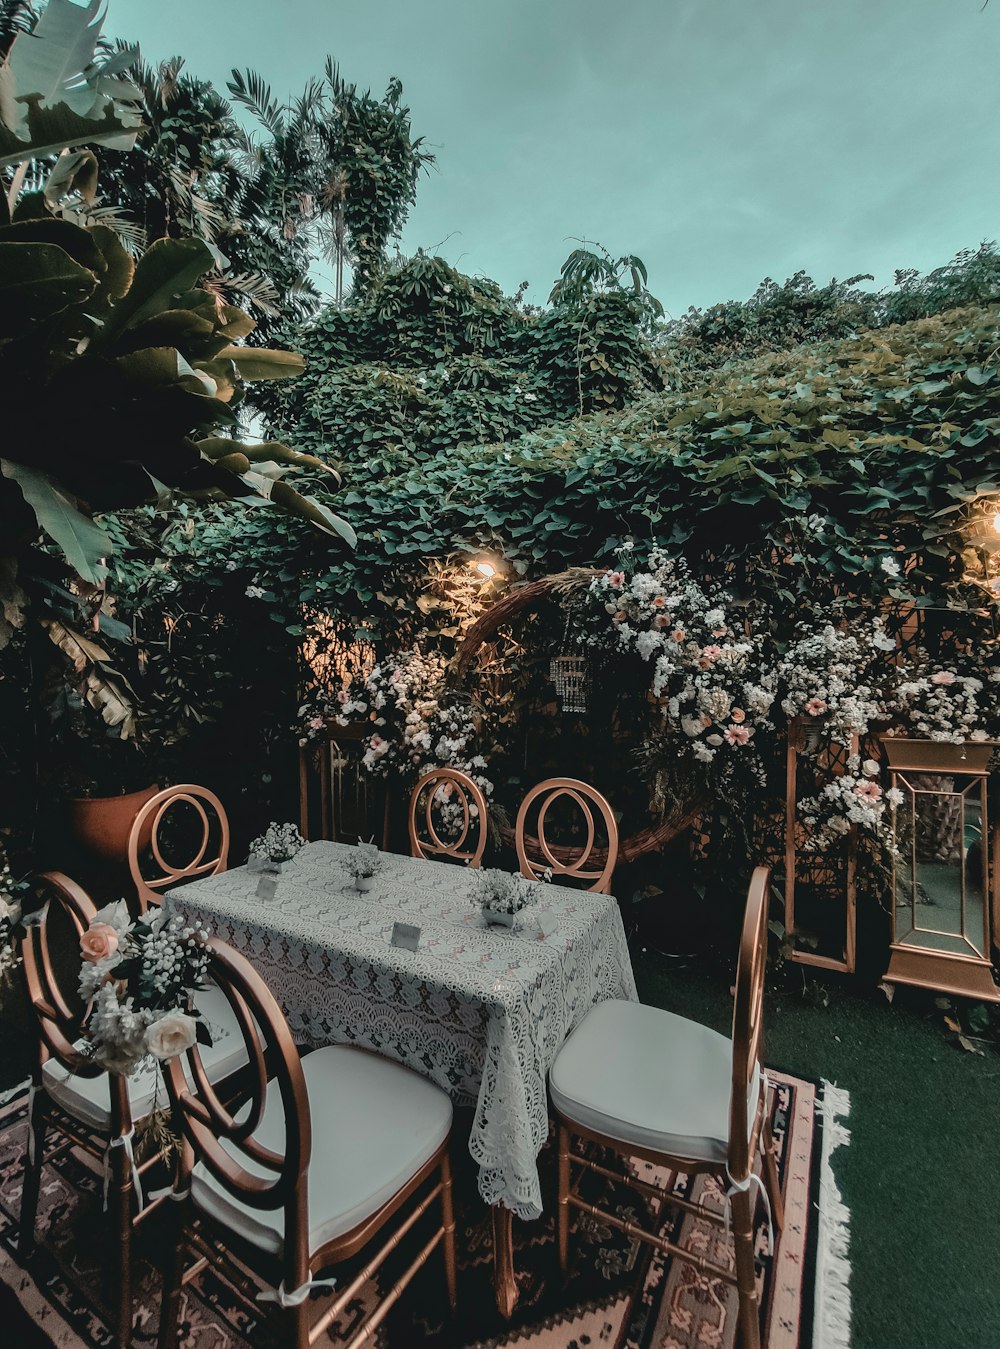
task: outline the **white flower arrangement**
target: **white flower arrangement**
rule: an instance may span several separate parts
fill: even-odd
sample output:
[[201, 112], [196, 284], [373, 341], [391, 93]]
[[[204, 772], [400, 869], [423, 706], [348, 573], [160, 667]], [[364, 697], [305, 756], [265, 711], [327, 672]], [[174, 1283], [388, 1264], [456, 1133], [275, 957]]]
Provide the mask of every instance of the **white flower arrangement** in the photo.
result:
[[872, 722], [889, 717], [894, 701], [890, 686], [894, 669], [886, 658], [897, 646], [886, 634], [879, 618], [844, 629], [828, 622], [817, 630], [801, 630], [776, 668], [783, 693], [781, 707], [788, 717], [809, 716], [821, 722], [824, 733], [840, 743], [849, 744], [853, 734], [865, 735]]
[[809, 834], [804, 844], [805, 851], [825, 852], [855, 826], [880, 841], [889, 851], [893, 847], [891, 819], [887, 814], [887, 806], [895, 807], [903, 804], [903, 793], [895, 787], [884, 792], [877, 780], [881, 766], [873, 759], [861, 760], [857, 754], [848, 758], [845, 772], [832, 778], [817, 796], [806, 798], [799, 802], [798, 813]]
[[[344, 726], [361, 719], [372, 722], [362, 762], [368, 773], [384, 778], [394, 772], [411, 781], [432, 766], [451, 766], [473, 779], [488, 798], [493, 792], [493, 784], [485, 773], [486, 759], [473, 751], [478, 736], [470, 702], [446, 686], [447, 659], [442, 655], [423, 652], [417, 645], [384, 658], [366, 675], [340, 691], [335, 720]], [[445, 824], [450, 809], [460, 821], [461, 808], [440, 797]]]
[[526, 908], [536, 903], [538, 896], [537, 887], [521, 876], [498, 869], [484, 868], [473, 872], [473, 885], [472, 904], [481, 910], [487, 919], [492, 915], [516, 916]]
[[372, 842], [359, 842], [344, 859], [342, 864], [345, 870], [356, 882], [372, 878], [379, 873], [384, 864], [384, 856], [378, 847]]
[[261, 861], [280, 863], [291, 861], [306, 843], [296, 826], [292, 823], [279, 824], [275, 822], [271, 822], [265, 833], [252, 841], [249, 850], [251, 856]]
[[22, 906], [18, 896], [22, 889], [27, 888], [24, 882], [16, 882], [12, 874], [8, 863], [5, 858], [0, 865], [0, 985], [8, 981], [20, 962], [16, 933], [22, 917]]
[[998, 728], [998, 706], [1000, 702], [1000, 670], [994, 669], [982, 678], [960, 674], [954, 666], [935, 664], [925, 653], [921, 653], [915, 664], [904, 668], [900, 673], [898, 700], [901, 730], [935, 741], [960, 744], [967, 740], [987, 741]]
[[148, 1059], [164, 1060], [179, 1055], [198, 1042], [211, 1043], [210, 1032], [192, 1009], [192, 993], [205, 985], [208, 959], [205, 944], [207, 933], [190, 927], [178, 916], [168, 917], [162, 908], [133, 922], [124, 900], [101, 908], [81, 937], [80, 948], [83, 961], [79, 981], [79, 994], [89, 1005], [84, 1027], [89, 1051], [104, 1068], [123, 1075], [131, 1075]]
[[760, 731], [773, 729], [770, 713], [777, 689], [776, 672], [765, 663], [761, 641], [744, 633], [742, 624], [730, 614], [731, 599], [724, 591], [709, 592], [688, 575], [684, 566], [655, 551], [649, 558], [646, 569], [632, 572], [610, 569], [591, 583], [590, 598], [611, 618], [619, 650], [633, 651], [652, 665], [651, 695], [661, 701], [666, 727], [679, 736], [696, 762], [711, 764], [718, 755], [740, 755]]

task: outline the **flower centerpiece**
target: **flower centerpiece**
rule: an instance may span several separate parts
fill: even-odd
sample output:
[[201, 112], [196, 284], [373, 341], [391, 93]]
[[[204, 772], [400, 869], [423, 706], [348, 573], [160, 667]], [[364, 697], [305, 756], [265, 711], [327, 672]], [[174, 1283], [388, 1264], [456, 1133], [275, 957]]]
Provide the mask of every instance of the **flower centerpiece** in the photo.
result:
[[297, 827], [291, 823], [278, 824], [272, 821], [264, 834], [252, 841], [249, 851], [259, 868], [262, 864], [264, 869], [279, 871], [297, 855], [305, 843]]
[[894, 668], [886, 657], [896, 650], [896, 643], [886, 633], [880, 619], [843, 628], [829, 621], [817, 630], [802, 625], [776, 668], [783, 693], [781, 707], [788, 717], [809, 717], [818, 733], [807, 742], [807, 749], [814, 751], [824, 737], [849, 746], [853, 735], [865, 735], [873, 722], [887, 717], [895, 701], [890, 687]]
[[473, 872], [473, 904], [480, 909], [487, 923], [514, 928], [522, 911], [537, 901], [537, 887], [523, 877], [500, 869], [485, 868]]
[[384, 856], [374, 842], [368, 842], [359, 842], [344, 859], [343, 864], [344, 868], [353, 879], [355, 889], [361, 893], [370, 892], [375, 877], [384, 865]]
[[80, 948], [83, 959], [78, 990], [89, 1007], [84, 1021], [87, 1048], [97, 1062], [110, 1071], [131, 1076], [147, 1059], [166, 1060], [185, 1052], [197, 1042], [211, 1044], [211, 1033], [193, 1005], [193, 992], [205, 986], [208, 960], [205, 932], [191, 927], [179, 916], [168, 917], [162, 908], [133, 922], [123, 899], [98, 911], [81, 937]]

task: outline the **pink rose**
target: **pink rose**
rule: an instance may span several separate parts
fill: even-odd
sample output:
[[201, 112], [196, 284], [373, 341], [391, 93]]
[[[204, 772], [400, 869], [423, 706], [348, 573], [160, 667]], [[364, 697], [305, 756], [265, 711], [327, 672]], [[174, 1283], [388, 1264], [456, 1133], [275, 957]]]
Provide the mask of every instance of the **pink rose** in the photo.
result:
[[613, 623], [620, 624], [626, 621], [627, 615], [626, 611], [622, 610], [618, 610], [613, 616]]
[[666, 628], [671, 624], [672, 620], [671, 616], [660, 613], [655, 616], [653, 622], [656, 629], [662, 630]]
[[877, 783], [870, 781], [861, 781], [855, 785], [855, 793], [864, 800], [872, 801], [876, 801], [880, 799], [882, 795], [882, 789]]
[[316, 716], [309, 720], [308, 725], [310, 729], [318, 730], [323, 728], [325, 723], [323, 717]]
[[813, 697], [806, 705], [805, 709], [808, 714], [814, 716], [818, 716], [827, 710], [827, 705], [825, 701], [818, 697]]
[[115, 928], [105, 923], [94, 923], [81, 935], [80, 948], [82, 957], [88, 962], [97, 963], [115, 954], [119, 945], [119, 937]]
[[741, 746], [747, 744], [750, 738], [750, 734], [747, 728], [743, 726], [733, 724], [727, 727], [724, 733], [724, 737], [727, 743], [733, 746]]
[[662, 596], [655, 596], [652, 601], [652, 605], [654, 608], [661, 609], [665, 606], [666, 602], [665, 598]]
[[624, 584], [625, 577], [623, 572], [618, 571], [616, 572], [610, 572], [607, 577], [608, 584], [615, 589], [621, 589]]
[[677, 628], [670, 634], [675, 642], [680, 643], [684, 642], [686, 638], [686, 634], [683, 629]]
[[743, 709], [737, 707], [733, 707], [730, 712], [730, 714], [732, 721], [738, 724], [744, 722], [746, 715]]
[[939, 671], [931, 676], [931, 682], [936, 685], [941, 685], [946, 686], [954, 683], [956, 676], [952, 671]]

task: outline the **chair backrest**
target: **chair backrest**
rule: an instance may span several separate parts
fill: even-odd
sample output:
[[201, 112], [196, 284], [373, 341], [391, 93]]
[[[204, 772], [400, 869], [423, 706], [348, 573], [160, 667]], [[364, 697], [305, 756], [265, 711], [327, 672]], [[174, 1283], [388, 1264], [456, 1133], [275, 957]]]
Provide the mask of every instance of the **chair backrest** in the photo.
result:
[[[207, 789], [191, 783], [166, 788], [146, 802], [133, 821], [128, 841], [128, 863], [137, 894], [140, 914], [146, 912], [150, 905], [162, 904], [162, 891], [187, 879], [213, 875], [227, 869], [230, 833], [228, 818], [219, 798]], [[183, 802], [192, 808], [200, 825], [200, 841], [191, 860], [181, 867], [164, 859], [159, 832], [165, 817]], [[144, 875], [143, 855], [148, 844], [158, 874]]]
[[[311, 1123], [307, 1089], [299, 1057], [286, 1018], [261, 976], [240, 953], [216, 938], [208, 938], [208, 977], [228, 1000], [243, 1036], [248, 1058], [245, 1093], [241, 1093], [235, 1116], [219, 1097], [204, 1066], [199, 1045], [161, 1064], [175, 1117], [187, 1144], [185, 1167], [201, 1161], [229, 1194], [251, 1209], [270, 1211], [284, 1209], [284, 1286], [290, 1290], [298, 1288], [308, 1279], [308, 1202], [306, 1177], [311, 1151]], [[284, 1118], [283, 1151], [277, 1152], [257, 1138], [268, 1097], [277, 1092]]]
[[[522, 875], [534, 880], [551, 870], [553, 876], [588, 882], [585, 889], [609, 893], [618, 853], [618, 827], [610, 805], [601, 794], [584, 782], [567, 778], [552, 778], [539, 783], [525, 797], [518, 812], [515, 830], [515, 845]], [[564, 797], [569, 798], [582, 812], [586, 836], [583, 844], [570, 846], [552, 843], [546, 838], [546, 817], [553, 804]], [[594, 811], [595, 805], [608, 838], [606, 847], [598, 846]], [[537, 809], [534, 835], [528, 833], [529, 815]]]
[[[23, 973], [37, 1031], [38, 1058], [36, 1068], [36, 1083], [45, 1061], [56, 1060], [69, 1074], [92, 1078], [107, 1074], [114, 1131], [120, 1132], [129, 1125], [128, 1091], [124, 1077], [111, 1074], [76, 1047], [82, 1037], [86, 1010], [74, 989], [67, 995], [68, 972], [78, 973], [81, 963], [79, 940], [96, 914], [95, 904], [78, 884], [60, 871], [40, 873], [35, 879], [36, 886], [45, 896], [42, 908], [29, 917], [21, 949]], [[66, 927], [75, 940], [74, 949], [61, 954], [53, 951], [53, 916], [61, 912], [68, 920]]]
[[[742, 1179], [747, 1175], [762, 1111], [764, 1091], [754, 1100], [748, 1098], [759, 1062], [762, 1036], [763, 1004], [767, 952], [768, 914], [770, 891], [770, 868], [758, 865], [751, 876], [743, 922], [738, 960], [732, 1034], [733, 1052], [730, 1112], [729, 1165], [732, 1177]], [[755, 1111], [752, 1129], [749, 1113]]]
[[411, 792], [409, 808], [409, 831], [412, 856], [449, 858], [465, 862], [474, 869], [480, 866], [487, 840], [488, 808], [483, 791], [469, 776], [451, 767], [434, 768], [421, 776]]

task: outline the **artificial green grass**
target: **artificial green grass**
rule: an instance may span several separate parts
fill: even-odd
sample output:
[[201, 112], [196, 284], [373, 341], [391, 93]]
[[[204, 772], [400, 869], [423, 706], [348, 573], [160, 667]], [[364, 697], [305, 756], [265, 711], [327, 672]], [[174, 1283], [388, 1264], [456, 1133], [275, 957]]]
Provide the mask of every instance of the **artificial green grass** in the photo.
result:
[[[1000, 1052], [988, 1045], [982, 1057], [963, 1051], [952, 1040], [931, 995], [899, 993], [891, 1007], [880, 992], [865, 993], [846, 982], [824, 981], [830, 1004], [818, 1006], [803, 996], [798, 970], [774, 980], [766, 1003], [765, 1056], [769, 1064], [803, 1076], [825, 1078], [850, 1091], [850, 1144], [833, 1155], [834, 1174], [850, 1213], [854, 1349], [1000, 1349]], [[698, 960], [687, 968], [634, 944], [633, 957], [640, 998], [726, 1031], [731, 1014], [730, 980], [724, 968]], [[13, 1017], [0, 1021], [0, 1090], [23, 1078], [29, 1069], [30, 1038], [20, 1010], [7, 1006]]]
[[[944, 1015], [929, 994], [899, 992], [891, 1007], [881, 992], [863, 993], [845, 984], [824, 983], [830, 999], [828, 1006], [812, 1005], [802, 997], [801, 982], [789, 977], [781, 989], [770, 989], [765, 1010], [765, 1058], [771, 1065], [804, 1076], [825, 1078], [850, 1091], [850, 1145], [835, 1152], [832, 1163], [839, 1189], [851, 1213], [850, 1259], [853, 1306], [853, 1349], [997, 1349], [1000, 1344], [1000, 1162], [997, 1155], [1000, 1114], [1000, 1052], [987, 1046], [983, 1057], [961, 1050], [944, 1027]], [[671, 970], [661, 956], [634, 951], [633, 960], [641, 999], [727, 1031], [732, 1003], [724, 974], [694, 969]]]

